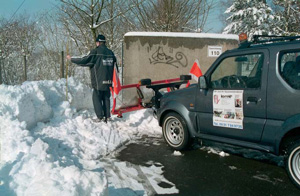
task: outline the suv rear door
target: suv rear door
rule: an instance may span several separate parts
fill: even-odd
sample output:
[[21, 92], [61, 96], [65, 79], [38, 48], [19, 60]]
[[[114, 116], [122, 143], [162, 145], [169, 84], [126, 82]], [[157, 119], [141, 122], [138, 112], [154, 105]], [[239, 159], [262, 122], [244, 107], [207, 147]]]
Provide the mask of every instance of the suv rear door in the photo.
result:
[[198, 90], [196, 100], [196, 107], [198, 118], [199, 132], [208, 136], [218, 136], [227, 138], [252, 142], [259, 142], [261, 137], [266, 120], [266, 98], [267, 80], [269, 53], [268, 49], [249, 49], [242, 51], [230, 52], [222, 55], [207, 72], [205, 75], [207, 79], [208, 89], [204, 90]]

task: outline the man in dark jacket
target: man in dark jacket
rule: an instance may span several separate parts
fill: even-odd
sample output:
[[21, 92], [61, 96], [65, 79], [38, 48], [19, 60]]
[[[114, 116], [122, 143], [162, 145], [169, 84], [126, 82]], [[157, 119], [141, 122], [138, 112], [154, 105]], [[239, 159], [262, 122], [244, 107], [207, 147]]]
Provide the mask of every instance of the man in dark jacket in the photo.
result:
[[114, 54], [111, 50], [106, 47], [106, 40], [103, 35], [99, 34], [96, 40], [97, 47], [91, 51], [88, 55], [81, 58], [73, 58], [68, 55], [67, 58], [72, 62], [80, 66], [85, 66], [90, 68], [91, 77], [91, 81], [93, 89], [93, 103], [96, 115], [97, 115], [97, 119], [94, 119], [95, 122], [99, 122], [103, 120], [106, 122], [110, 117], [110, 87], [112, 86], [112, 82], [114, 66], [117, 68], [116, 63], [116, 58]]

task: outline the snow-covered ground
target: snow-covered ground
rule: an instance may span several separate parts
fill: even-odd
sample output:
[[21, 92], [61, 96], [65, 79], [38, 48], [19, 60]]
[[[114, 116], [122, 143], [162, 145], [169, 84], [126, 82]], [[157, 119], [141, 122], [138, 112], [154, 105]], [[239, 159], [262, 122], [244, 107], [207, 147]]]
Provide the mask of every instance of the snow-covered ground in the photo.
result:
[[[124, 119], [113, 118], [113, 122], [103, 123], [94, 123], [91, 119], [95, 117], [91, 100], [92, 90], [71, 78], [68, 81], [68, 101], [66, 101], [66, 83], [64, 79], [57, 81], [49, 81], [27, 82], [20, 86], [12, 86], [0, 85], [0, 142], [1, 146], [0, 161], [0, 195], [106, 195], [152, 195], [156, 193], [179, 193], [174, 184], [163, 177], [163, 166], [158, 163], [148, 163], [149, 167], [143, 167], [120, 161], [114, 159], [114, 153], [128, 142], [133, 142], [145, 135], [149, 135], [153, 137], [161, 137], [161, 130], [156, 120], [152, 116], [151, 111], [143, 110], [124, 115]], [[171, 185], [171, 188], [162, 188], [157, 185], [163, 181]]]
[[[107, 123], [95, 123], [90, 119], [95, 118], [92, 102], [92, 89], [70, 78], [68, 82], [68, 96], [66, 96], [66, 80], [50, 81], [26, 82], [20, 86], [12, 86], [0, 85], [0, 195], [65, 195], [123, 195], [147, 195], [179, 193], [177, 186], [163, 177], [163, 166], [159, 163], [150, 161], [144, 164], [149, 167], [136, 165], [126, 162], [121, 162], [113, 157], [127, 144], [138, 141], [145, 135], [152, 137], [162, 137], [161, 129], [158, 125], [157, 120], [153, 118], [151, 110], [142, 110], [124, 115], [124, 118], [120, 119], [113, 117], [112, 121]], [[230, 156], [222, 150], [235, 154], [241, 154], [246, 157], [262, 160], [270, 160], [282, 166], [282, 159], [271, 155], [252, 150], [224, 145], [212, 147], [203, 147], [199, 149], [223, 157]], [[158, 185], [162, 182], [169, 184], [171, 188], [163, 188]], [[182, 152], [174, 151], [173, 156], [185, 156]], [[236, 169], [233, 165], [232, 169]]]

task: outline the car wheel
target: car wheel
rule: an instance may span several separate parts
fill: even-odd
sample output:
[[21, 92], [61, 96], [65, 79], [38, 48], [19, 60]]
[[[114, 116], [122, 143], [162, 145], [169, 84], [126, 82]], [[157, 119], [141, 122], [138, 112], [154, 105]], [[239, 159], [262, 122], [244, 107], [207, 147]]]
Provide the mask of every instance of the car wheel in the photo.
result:
[[299, 188], [300, 188], [300, 140], [297, 140], [297, 141], [290, 145], [287, 150], [287, 154], [285, 162], [285, 164], [288, 175], [294, 184]]
[[188, 145], [189, 141], [189, 134], [185, 120], [178, 114], [173, 112], [166, 115], [163, 122], [163, 128], [162, 126], [163, 132], [163, 136], [165, 140], [168, 144], [170, 146], [174, 149], [177, 150], [181, 150], [185, 149]]

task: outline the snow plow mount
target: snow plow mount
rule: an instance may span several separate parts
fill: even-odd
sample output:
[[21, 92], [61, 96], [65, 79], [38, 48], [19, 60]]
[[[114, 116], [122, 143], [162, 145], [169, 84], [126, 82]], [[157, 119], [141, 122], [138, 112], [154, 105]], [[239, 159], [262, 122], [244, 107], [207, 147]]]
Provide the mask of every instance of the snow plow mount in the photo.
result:
[[[151, 79], [144, 79], [140, 80], [138, 84], [133, 84], [125, 85], [121, 86], [122, 91], [123, 89], [136, 88], [138, 97], [138, 104], [133, 106], [123, 107], [119, 109], [115, 109], [116, 105], [116, 98], [115, 100], [114, 98], [112, 112], [111, 110], [112, 115], [117, 115], [118, 118], [122, 118], [124, 116], [121, 114], [125, 113], [140, 110], [142, 109], [155, 107], [157, 110], [160, 106], [160, 104], [159, 99], [160, 99], [162, 95], [159, 91], [162, 89], [167, 88], [168, 92], [173, 91], [180, 88], [179, 87], [183, 84], [187, 84], [190, 79], [191, 81], [191, 76], [189, 75], [181, 75], [180, 78], [169, 79], [165, 80], [151, 81]], [[141, 86], [145, 86], [145, 87], [153, 90], [154, 92], [154, 98], [153, 96], [150, 103], [145, 103], [143, 102], [144, 96], [140, 88]]]

